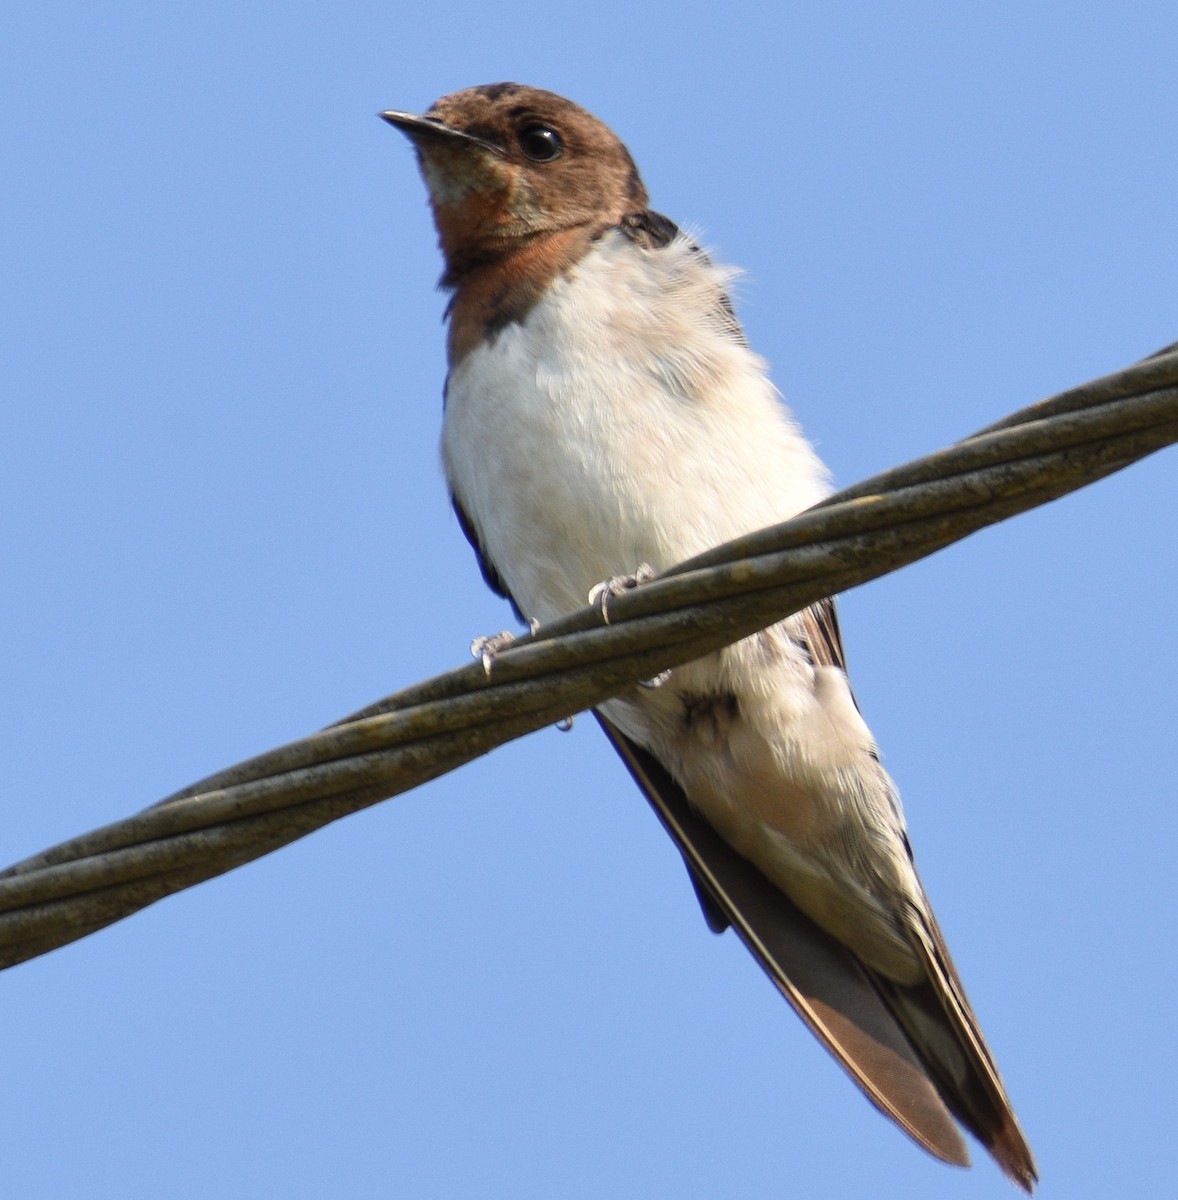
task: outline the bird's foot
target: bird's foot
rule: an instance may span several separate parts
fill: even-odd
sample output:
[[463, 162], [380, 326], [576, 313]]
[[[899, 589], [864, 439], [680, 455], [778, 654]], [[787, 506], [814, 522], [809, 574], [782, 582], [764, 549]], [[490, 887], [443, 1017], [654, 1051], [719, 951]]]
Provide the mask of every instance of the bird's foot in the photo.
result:
[[484, 671], [487, 677], [491, 676], [495, 661], [501, 652], [515, 642], [515, 634], [508, 630], [504, 630], [494, 635], [476, 637], [470, 644], [470, 652], [472, 656], [480, 660]]
[[[504, 630], [494, 635], [476, 637], [470, 644], [471, 655], [480, 660], [487, 678], [491, 676], [494, 664], [500, 653], [516, 642], [516, 634], [508, 630]], [[529, 622], [531, 633], [536, 633], [539, 628], [539, 622], [534, 619]]]
[[[603, 581], [592, 588], [588, 596], [588, 602], [599, 609], [604, 623], [609, 625], [609, 615], [608, 606], [610, 598], [619, 596], [643, 584], [650, 582], [656, 578], [656, 573], [649, 563], [641, 563], [633, 575], [619, 575]], [[640, 682], [640, 686], [646, 689], [655, 689], [660, 687], [670, 679], [672, 672], [668, 669], [649, 679]]]
[[620, 596], [626, 592], [651, 581], [656, 578], [656, 571], [647, 563], [641, 563], [633, 575], [620, 575], [609, 578], [594, 586], [588, 594], [588, 603], [598, 608], [604, 623], [609, 624], [608, 606], [610, 598]]

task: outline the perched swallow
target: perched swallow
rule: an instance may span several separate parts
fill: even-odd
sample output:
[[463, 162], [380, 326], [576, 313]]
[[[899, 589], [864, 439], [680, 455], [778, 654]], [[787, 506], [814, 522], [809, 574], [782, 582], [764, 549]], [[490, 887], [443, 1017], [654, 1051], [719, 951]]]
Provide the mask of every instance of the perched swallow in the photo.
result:
[[[792, 517], [828, 494], [827, 474], [746, 343], [727, 294], [731, 273], [715, 265], [673, 222], [652, 210], [634, 162], [612, 130], [568, 100], [535, 88], [502, 82], [441, 97], [424, 115], [382, 112], [415, 146], [446, 263], [441, 286], [451, 292], [442, 454], [455, 511], [489, 584], [525, 619], [542, 622], [584, 605], [595, 586], [648, 564], [657, 572], [721, 543]], [[899, 799], [849, 687], [834, 604], [828, 600], [674, 672], [656, 688], [637, 688], [600, 706], [598, 719], [682, 852], [709, 923], [717, 932], [731, 925], [805, 1022], [877, 1107], [936, 1157], [963, 1166], [969, 1159], [955, 1119], [980, 1140], [1009, 1177], [1029, 1192], [1038, 1175], [916, 873]]]

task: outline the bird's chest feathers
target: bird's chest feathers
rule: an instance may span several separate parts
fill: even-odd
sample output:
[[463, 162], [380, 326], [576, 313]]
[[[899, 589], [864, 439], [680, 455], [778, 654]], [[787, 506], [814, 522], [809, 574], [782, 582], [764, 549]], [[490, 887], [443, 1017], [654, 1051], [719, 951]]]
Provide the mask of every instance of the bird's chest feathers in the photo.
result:
[[648, 561], [656, 570], [745, 530], [782, 518], [813, 501], [768, 500], [764, 496], [765, 437], [786, 451], [805, 446], [777, 403], [760, 363], [736, 338], [721, 303], [723, 276], [684, 243], [645, 253], [613, 234], [548, 288], [522, 321], [509, 325], [465, 354], [450, 373], [443, 433], [443, 458], [450, 486], [478, 533], [482, 546], [527, 614], [544, 619], [582, 604], [592, 584]]

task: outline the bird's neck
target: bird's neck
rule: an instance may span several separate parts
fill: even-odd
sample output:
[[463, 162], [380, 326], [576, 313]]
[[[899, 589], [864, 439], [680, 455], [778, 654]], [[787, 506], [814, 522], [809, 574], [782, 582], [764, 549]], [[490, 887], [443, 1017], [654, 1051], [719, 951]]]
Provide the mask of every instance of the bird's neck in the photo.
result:
[[463, 267], [461, 256], [450, 256], [443, 285], [453, 288], [453, 297], [447, 311], [449, 321], [448, 354], [451, 369], [471, 350], [510, 324], [524, 320], [552, 283], [582, 259], [603, 230], [590, 226], [579, 226], [512, 240], [495, 249], [492, 255], [471, 256]]

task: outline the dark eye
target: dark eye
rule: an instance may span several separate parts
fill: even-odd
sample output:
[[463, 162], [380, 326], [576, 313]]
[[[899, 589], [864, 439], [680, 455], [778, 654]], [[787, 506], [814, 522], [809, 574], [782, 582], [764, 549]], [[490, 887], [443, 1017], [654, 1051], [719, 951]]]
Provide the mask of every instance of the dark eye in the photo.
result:
[[525, 125], [519, 132], [518, 141], [523, 153], [530, 159], [536, 162], [549, 162], [559, 157], [563, 150], [563, 143], [558, 133], [548, 126], [537, 123]]

